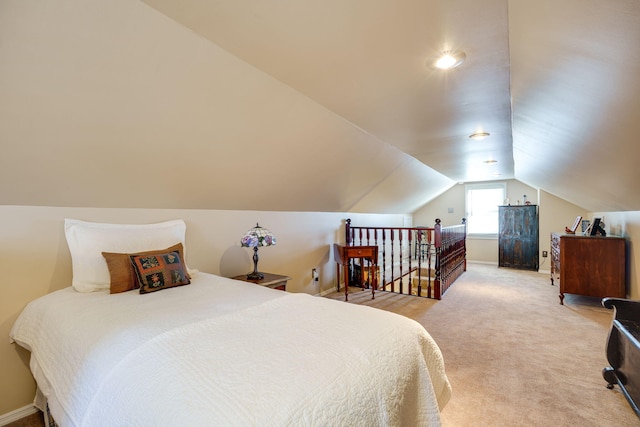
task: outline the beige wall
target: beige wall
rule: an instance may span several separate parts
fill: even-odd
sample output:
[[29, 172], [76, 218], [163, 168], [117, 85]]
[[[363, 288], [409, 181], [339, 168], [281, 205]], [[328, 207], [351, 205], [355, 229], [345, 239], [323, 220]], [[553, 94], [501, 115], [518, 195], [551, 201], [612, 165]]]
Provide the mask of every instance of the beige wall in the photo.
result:
[[[99, 222], [132, 223], [148, 223], [181, 218], [187, 223], [186, 252], [187, 262], [191, 268], [228, 277], [252, 271], [253, 266], [250, 250], [240, 247], [239, 241], [243, 233], [258, 222], [273, 232], [278, 240], [276, 246], [260, 249], [259, 270], [289, 275], [292, 279], [287, 286], [289, 291], [316, 294], [332, 290], [335, 285], [335, 265], [330, 248], [333, 243], [344, 242], [344, 219], [351, 218], [355, 224], [390, 226], [403, 226], [403, 215], [377, 215], [357, 214], [238, 211], [115, 209], [0, 206], [0, 270], [4, 279], [0, 282], [0, 336], [5, 337], [0, 344], [0, 416], [29, 404], [34, 397], [34, 384], [28, 368], [29, 353], [8, 342], [9, 330], [20, 312], [28, 302], [40, 296], [69, 285], [71, 281], [71, 261], [64, 234], [63, 222], [66, 217]], [[318, 268], [320, 281], [314, 284], [311, 277], [311, 268]]]
[[[437, 217], [441, 220], [443, 226], [447, 226], [460, 224], [465, 215], [465, 205], [464, 200], [465, 194], [464, 189], [464, 185], [458, 184], [453, 186], [448, 190], [415, 212], [413, 216], [413, 222], [414, 226], [422, 226], [433, 227]], [[452, 212], [448, 212], [451, 208]]]
[[[587, 217], [586, 211], [582, 208], [557, 197], [546, 192], [540, 190], [539, 227], [540, 236], [539, 247], [540, 254], [543, 251], [550, 253], [550, 234], [553, 232], [563, 232], [565, 227], [570, 227], [574, 222], [577, 216]], [[540, 272], [550, 272], [550, 258], [545, 259], [540, 257]]]

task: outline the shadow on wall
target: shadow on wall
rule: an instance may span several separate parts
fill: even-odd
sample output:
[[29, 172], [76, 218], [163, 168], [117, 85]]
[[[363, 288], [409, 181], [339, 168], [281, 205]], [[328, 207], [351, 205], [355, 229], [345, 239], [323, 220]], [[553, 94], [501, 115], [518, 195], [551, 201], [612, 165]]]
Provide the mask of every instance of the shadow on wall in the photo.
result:
[[233, 277], [241, 274], [245, 274], [251, 272], [252, 260], [252, 255], [247, 249], [239, 246], [231, 246], [221, 255], [219, 267], [220, 275], [224, 277]]
[[65, 235], [63, 225], [60, 225], [58, 232], [59, 237], [58, 240], [58, 247], [56, 255], [56, 260], [54, 266], [54, 270], [52, 275], [48, 293], [70, 286], [71, 286], [73, 277], [71, 255]]

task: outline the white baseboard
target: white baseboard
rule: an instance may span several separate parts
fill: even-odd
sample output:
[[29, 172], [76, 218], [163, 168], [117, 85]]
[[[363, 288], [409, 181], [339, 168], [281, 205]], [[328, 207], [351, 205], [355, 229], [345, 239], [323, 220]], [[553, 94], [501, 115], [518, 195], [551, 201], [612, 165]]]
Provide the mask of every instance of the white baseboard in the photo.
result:
[[[479, 264], [492, 265], [498, 266], [498, 264], [497, 262], [487, 261], [483, 261], [467, 260], [467, 263]], [[538, 273], [550, 275], [550, 270], [548, 270], [538, 269], [537, 271]]]
[[498, 263], [494, 261], [487, 261], [475, 260], [471, 260], [467, 259], [467, 263], [481, 264], [492, 265], [498, 266]]
[[0, 416], [0, 426], [4, 426], [8, 424], [30, 415], [37, 412], [38, 410], [34, 405], [28, 405]]

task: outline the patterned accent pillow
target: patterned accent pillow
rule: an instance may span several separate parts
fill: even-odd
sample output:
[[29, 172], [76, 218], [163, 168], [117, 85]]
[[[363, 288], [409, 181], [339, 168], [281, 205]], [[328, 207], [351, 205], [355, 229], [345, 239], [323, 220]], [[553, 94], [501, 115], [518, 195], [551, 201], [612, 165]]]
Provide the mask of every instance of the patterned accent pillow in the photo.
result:
[[130, 258], [140, 284], [140, 293], [143, 294], [178, 286], [187, 285], [190, 281], [183, 263], [182, 263], [179, 251], [169, 252], [169, 253], [150, 255], [132, 255]]
[[[109, 271], [111, 281], [110, 286], [110, 292], [111, 294], [129, 291], [135, 289], [139, 289], [140, 285], [134, 268], [130, 258], [133, 255], [153, 255], [174, 252], [178, 252], [181, 258], [181, 262], [185, 265], [183, 247], [181, 243], [177, 244], [165, 249], [132, 253], [119, 253], [101, 252], [106, 261]], [[187, 272], [188, 278], [190, 277]]]

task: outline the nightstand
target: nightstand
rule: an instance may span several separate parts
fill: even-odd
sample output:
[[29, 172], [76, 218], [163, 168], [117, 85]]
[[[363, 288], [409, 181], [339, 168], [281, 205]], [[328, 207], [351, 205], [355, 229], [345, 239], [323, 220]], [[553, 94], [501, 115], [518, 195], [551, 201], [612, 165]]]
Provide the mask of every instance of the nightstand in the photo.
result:
[[263, 279], [248, 279], [246, 274], [236, 276], [231, 279], [246, 281], [244, 282], [250, 282], [258, 285], [265, 286], [270, 288], [279, 290], [286, 291], [286, 282], [292, 278], [286, 276], [268, 273], [263, 273], [264, 277]]

